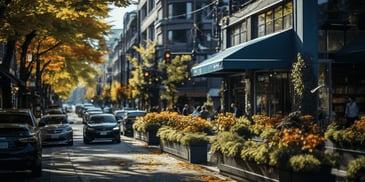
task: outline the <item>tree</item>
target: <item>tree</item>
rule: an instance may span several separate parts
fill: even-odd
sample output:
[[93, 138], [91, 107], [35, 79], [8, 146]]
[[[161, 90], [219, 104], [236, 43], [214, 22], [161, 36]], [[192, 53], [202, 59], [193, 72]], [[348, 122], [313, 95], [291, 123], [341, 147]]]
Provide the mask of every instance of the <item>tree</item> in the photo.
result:
[[[19, 52], [19, 57], [20, 77], [25, 83], [28, 78], [32, 67], [26, 67], [27, 61], [27, 56], [29, 48], [35, 38], [42, 39], [45, 37], [53, 37], [58, 43], [49, 48], [54, 48], [62, 44], [67, 44], [71, 47], [74, 45], [83, 45], [84, 48], [91, 48], [100, 51], [100, 53], [105, 52], [105, 45], [104, 36], [110, 28], [103, 20], [107, 15], [107, 3], [113, 3], [117, 6], [126, 6], [130, 3], [124, 0], [86, 1], [57, 1], [37, 0], [31, 1], [21, 0], [19, 1], [11, 0], [0, 1], [0, 42], [6, 42], [7, 48], [5, 55], [2, 60], [2, 65], [6, 70], [10, 69], [11, 62], [14, 51]], [[36, 69], [40, 69], [38, 56]], [[17, 44], [20, 50], [15, 49]], [[8, 96], [3, 97], [8, 98]]]
[[146, 40], [145, 46], [141, 44], [138, 46], [133, 46], [133, 48], [139, 55], [141, 59], [140, 61], [135, 57], [127, 57], [127, 60], [131, 62], [133, 69], [131, 72], [131, 77], [129, 80], [130, 85], [133, 89], [132, 90], [132, 98], [138, 98], [142, 100], [143, 107], [151, 103], [148, 103], [151, 95], [149, 93], [151, 89], [152, 83], [151, 75], [152, 71], [157, 71], [155, 56], [155, 51], [156, 41]]
[[159, 66], [160, 67], [160, 71], [164, 73], [166, 75], [164, 79], [162, 80], [162, 84], [165, 88], [165, 93], [162, 93], [163, 97], [167, 99], [170, 104], [175, 105], [177, 101], [177, 94], [178, 90], [177, 89], [177, 85], [181, 83], [186, 77], [187, 72], [188, 74], [187, 66], [188, 62], [192, 59], [190, 55], [177, 55], [172, 59], [171, 63], [167, 64], [165, 62], [161, 62]]

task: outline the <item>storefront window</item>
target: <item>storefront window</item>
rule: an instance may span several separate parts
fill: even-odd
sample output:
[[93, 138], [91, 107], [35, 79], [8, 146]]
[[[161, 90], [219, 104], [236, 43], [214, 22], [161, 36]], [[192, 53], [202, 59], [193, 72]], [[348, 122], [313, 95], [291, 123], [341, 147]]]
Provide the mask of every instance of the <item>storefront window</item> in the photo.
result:
[[255, 86], [255, 103], [254, 114], [262, 114], [270, 116], [273, 116], [287, 114], [290, 112], [291, 104], [290, 100], [289, 83], [288, 78], [290, 73], [284, 72], [264, 72], [260, 73], [256, 73]]
[[[316, 92], [318, 92], [318, 118], [320, 122], [320, 124], [324, 127], [328, 124], [329, 118], [330, 120], [334, 119], [335, 115], [332, 114], [332, 107], [330, 91], [331, 92], [333, 91], [329, 90], [331, 87], [331, 80], [330, 76], [331, 64], [333, 64], [329, 61], [325, 60], [319, 64], [318, 71], [318, 86]], [[331, 118], [327, 117], [331, 115]]]

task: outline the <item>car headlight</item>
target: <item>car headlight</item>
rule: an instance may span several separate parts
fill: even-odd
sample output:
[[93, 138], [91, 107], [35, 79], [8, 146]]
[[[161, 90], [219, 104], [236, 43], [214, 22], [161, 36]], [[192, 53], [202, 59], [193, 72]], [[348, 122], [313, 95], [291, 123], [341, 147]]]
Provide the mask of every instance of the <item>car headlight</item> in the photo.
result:
[[19, 138], [18, 141], [24, 143], [35, 143], [39, 140], [38, 139], [35, 135], [31, 136], [22, 138]]
[[119, 130], [119, 126], [118, 125], [114, 127], [113, 130]]
[[95, 131], [95, 129], [90, 127], [87, 127], [87, 131]]
[[72, 130], [72, 128], [70, 127], [66, 127], [64, 130], [64, 132], [71, 132]]

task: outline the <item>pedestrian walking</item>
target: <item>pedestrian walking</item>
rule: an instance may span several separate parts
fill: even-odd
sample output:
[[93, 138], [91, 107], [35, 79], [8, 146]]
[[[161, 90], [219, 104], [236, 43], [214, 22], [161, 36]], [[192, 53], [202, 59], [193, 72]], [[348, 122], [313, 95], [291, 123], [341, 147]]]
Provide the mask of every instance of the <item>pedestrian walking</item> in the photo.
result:
[[182, 114], [186, 116], [190, 114], [189, 109], [189, 108], [188, 104], [185, 104], [182, 110]]
[[243, 114], [242, 110], [239, 108], [238, 107], [235, 103], [232, 103], [231, 106], [233, 115], [236, 117], [241, 117]]
[[200, 117], [204, 119], [208, 119], [210, 115], [210, 114], [205, 105], [204, 106], [203, 105], [200, 113]]
[[201, 106], [197, 105], [199, 106], [196, 106], [192, 114], [192, 116], [197, 117], [199, 117], [201, 113], [200, 114], [201, 110]]
[[346, 98], [348, 99], [347, 100], [345, 112], [346, 122], [345, 127], [348, 127], [352, 125], [359, 116], [359, 108], [354, 98], [355, 97], [350, 96]]

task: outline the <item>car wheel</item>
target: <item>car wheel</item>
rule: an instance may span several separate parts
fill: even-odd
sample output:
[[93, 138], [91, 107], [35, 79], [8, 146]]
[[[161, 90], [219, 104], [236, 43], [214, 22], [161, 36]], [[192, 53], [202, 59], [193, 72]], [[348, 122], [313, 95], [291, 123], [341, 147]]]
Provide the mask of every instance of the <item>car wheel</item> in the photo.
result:
[[31, 169], [31, 175], [34, 177], [38, 177], [42, 176], [42, 166], [41, 161], [36, 161], [34, 165]]
[[118, 139], [117, 137], [115, 141], [117, 142], [115, 143], [121, 143], [121, 141], [120, 137]]

